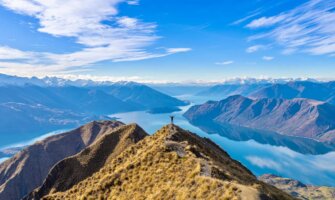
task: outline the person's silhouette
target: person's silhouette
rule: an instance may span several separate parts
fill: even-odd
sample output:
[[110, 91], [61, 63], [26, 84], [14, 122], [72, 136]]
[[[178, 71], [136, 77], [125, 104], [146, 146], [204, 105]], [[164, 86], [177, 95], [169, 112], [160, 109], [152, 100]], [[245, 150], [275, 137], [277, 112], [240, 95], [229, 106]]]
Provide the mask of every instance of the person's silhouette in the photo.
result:
[[171, 124], [173, 124], [174, 116], [170, 116], [171, 122]]

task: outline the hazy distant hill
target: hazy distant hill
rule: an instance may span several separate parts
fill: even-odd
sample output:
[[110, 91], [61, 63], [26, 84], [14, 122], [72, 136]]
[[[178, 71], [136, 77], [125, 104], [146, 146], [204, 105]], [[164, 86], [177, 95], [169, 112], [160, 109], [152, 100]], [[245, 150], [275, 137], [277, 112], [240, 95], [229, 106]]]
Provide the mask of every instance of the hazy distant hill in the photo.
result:
[[[80, 198], [91, 199], [214, 199], [248, 199], [253, 200], [260, 199], [279, 200], [294, 199], [287, 194], [274, 187], [260, 181], [247, 169], [238, 162], [230, 158], [228, 154], [210, 140], [198, 136], [173, 125], [167, 125], [153, 135], [147, 137], [118, 154], [107, 150], [102, 146], [93, 144], [76, 156], [64, 160], [54, 167], [42, 188], [37, 190], [35, 197], [47, 199], [76, 199]], [[96, 168], [101, 162], [93, 163], [101, 154], [108, 157], [100, 170], [75, 185], [67, 187], [62, 184], [71, 182], [81, 176], [82, 172], [68, 173], [72, 170], [84, 168], [75, 166], [83, 166], [87, 169]], [[99, 143], [109, 142], [114, 142], [105, 135], [105, 139], [100, 138]], [[141, 128], [134, 131], [129, 135], [138, 135]], [[33, 194], [26, 199], [34, 199], [34, 192]]]
[[303, 81], [298, 82], [290, 82], [286, 84], [276, 84], [269, 86], [263, 88], [250, 94], [251, 97], [262, 98], [283, 98], [287, 99], [298, 98], [306, 98], [329, 102], [330, 104], [335, 104], [335, 82], [319, 83]]
[[94, 87], [96, 89], [101, 90], [113, 96], [123, 100], [127, 103], [141, 107], [144, 109], [149, 109], [167, 107], [174, 107], [186, 105], [188, 104], [175, 98], [160, 92], [149, 87], [145, 85], [133, 82], [119, 82], [111, 85]]
[[227, 123], [264, 130], [274, 131], [282, 134], [316, 139], [322, 141], [335, 142], [335, 136], [334, 132], [335, 126], [335, 106], [330, 104], [313, 100], [303, 99], [291, 99], [293, 100], [263, 98], [264, 99], [252, 99], [237, 95], [236, 96], [232, 96], [220, 101], [210, 101], [204, 104], [191, 107], [184, 115], [187, 118], [191, 121], [212, 120], [218, 123], [224, 124]]
[[269, 83], [264, 82], [260, 83], [233, 84], [223, 84], [214, 86], [210, 88], [197, 93], [198, 96], [208, 96], [208, 99], [214, 100], [218, 99], [222, 99], [234, 95], [239, 95], [252, 97], [257, 98], [282, 98], [286, 99], [299, 98], [305, 98], [328, 102], [335, 105], [335, 82], [326, 82], [304, 81], [292, 81], [285, 83]]
[[[103, 115], [108, 115], [113, 113], [144, 110], [176, 110], [178, 106], [187, 105], [182, 101], [157, 91], [147, 86], [132, 82], [119, 82], [115, 83], [109, 82], [98, 82], [82, 80], [72, 81], [56, 78], [49, 77], [42, 79], [17, 77], [0, 74], [0, 114], [3, 118], [0, 122], [0, 138], [5, 144], [5, 139], [10, 133], [15, 134], [25, 133], [28, 134], [39, 134], [57, 129], [68, 128], [74, 127], [94, 119], [106, 119]], [[18, 126], [12, 121], [15, 121], [21, 125]]]
[[208, 96], [208, 98], [212, 100], [225, 98], [229, 96], [236, 95], [240, 95], [247, 96], [256, 91], [263, 88], [272, 85], [267, 83], [261, 84], [256, 83], [258, 84], [230, 84], [216, 85], [212, 87], [202, 91], [196, 94], [198, 96]]
[[63, 109], [81, 113], [100, 114], [108, 114], [117, 112], [128, 111], [138, 109], [136, 106], [125, 102], [115, 97], [104, 92], [99, 90], [75, 87], [71, 86], [61, 87], [43, 87], [32, 85], [27, 85], [25, 86], [4, 86], [0, 87], [0, 103], [7, 103], [9, 102], [22, 103], [30, 105], [41, 105], [50, 108]]
[[21, 151], [11, 158], [0, 164], [0, 199], [13, 200], [20, 199], [34, 189], [42, 184], [52, 166], [61, 160], [69, 156], [76, 154], [94, 142], [98, 138], [113, 131], [118, 127], [124, 125], [120, 122], [108, 121], [104, 121], [100, 122], [93, 122], [69, 132], [49, 137], [28, 147]]
[[4, 133], [0, 138], [6, 137], [5, 133], [8, 134], [10, 134], [9, 137], [20, 133], [29, 133], [33, 135], [37, 132], [42, 133], [46, 131], [56, 129], [60, 127], [66, 128], [69, 127], [76, 127], [93, 119], [103, 119], [103, 116], [88, 116], [81, 113], [74, 112], [52, 108], [47, 107], [40, 104], [32, 104], [32, 105], [21, 103], [0, 103], [0, 112], [1, 116], [0, 125], [1, 129], [0, 133]]

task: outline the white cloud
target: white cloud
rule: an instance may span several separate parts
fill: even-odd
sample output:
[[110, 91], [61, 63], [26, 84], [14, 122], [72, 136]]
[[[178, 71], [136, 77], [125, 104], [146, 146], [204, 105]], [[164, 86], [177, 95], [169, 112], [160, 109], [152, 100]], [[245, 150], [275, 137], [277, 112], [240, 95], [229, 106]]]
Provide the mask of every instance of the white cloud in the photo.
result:
[[[139, 19], [118, 15], [117, 5], [121, 3], [127, 3], [131, 5], [137, 5], [139, 1], [113, 0], [85, 0], [81, 1], [73, 0], [64, 1], [58, 0], [0, 0], [1, 5], [17, 13], [30, 16], [38, 19], [39, 25], [38, 31], [43, 32], [58, 37], [72, 37], [76, 39], [76, 42], [84, 46], [81, 50], [70, 53], [58, 54], [46, 52], [26, 52], [8, 47], [0, 47], [0, 70], [3, 74], [5, 72], [25, 69], [25, 73], [36, 73], [37, 69], [44, 73], [58, 72], [66, 70], [72, 70], [98, 62], [105, 61], [113, 61], [115, 62], [140, 60], [160, 57], [182, 52], [190, 51], [192, 49], [186, 48], [169, 48], [160, 52], [149, 52], [146, 48], [161, 37], [155, 36], [156, 24], [144, 22]], [[26, 59], [25, 62], [16, 60], [12, 61], [8, 61], [8, 59]]]
[[178, 53], [187, 52], [193, 50], [190, 48], [168, 48], [167, 51], [169, 53]]
[[130, 5], [139, 5], [139, 0], [129, 0], [127, 3]]
[[279, 14], [275, 16], [268, 17], [264, 17], [251, 21], [246, 27], [255, 29], [259, 28], [268, 27], [262, 33], [251, 36], [248, 40], [270, 39], [284, 48], [283, 53], [286, 54], [290, 54], [296, 52], [303, 52], [316, 55], [329, 54], [335, 53], [335, 1], [331, 0], [311, 0], [293, 9]]
[[274, 59], [274, 57], [270, 56], [263, 56], [262, 59], [266, 61], [270, 61]]
[[258, 19], [254, 20], [248, 24], [247, 25], [246, 27], [251, 28], [257, 28], [271, 26], [276, 24], [284, 20], [285, 19], [285, 15], [278, 15], [280, 16], [266, 17], [262, 17]]
[[0, 60], [2, 60], [7, 59], [5, 60], [14, 59], [27, 59], [32, 57], [33, 55], [34, 54], [30, 52], [26, 52], [15, 49], [5, 46], [0, 46]]
[[246, 49], [246, 52], [249, 53], [253, 53], [266, 48], [265, 47], [264, 45], [253, 45], [255, 46], [251, 46]]
[[217, 65], [229, 65], [234, 63], [234, 61], [232, 60], [228, 60], [226, 61], [214, 63]]

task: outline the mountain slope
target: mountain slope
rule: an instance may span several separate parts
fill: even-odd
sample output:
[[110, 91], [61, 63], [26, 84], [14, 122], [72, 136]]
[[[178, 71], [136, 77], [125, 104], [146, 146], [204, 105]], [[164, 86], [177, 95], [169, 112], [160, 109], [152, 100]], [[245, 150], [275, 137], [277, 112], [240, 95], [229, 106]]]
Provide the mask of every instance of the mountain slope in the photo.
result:
[[[1, 142], [9, 141], [5, 143], [13, 143], [17, 142], [17, 138], [12, 138], [13, 134], [19, 136], [22, 140], [29, 140], [35, 134], [42, 134], [47, 132], [51, 130], [56, 130], [62, 128], [68, 128], [77, 127], [83, 124], [93, 120], [102, 119], [106, 119], [109, 117], [101, 116], [86, 116], [85, 114], [73, 112], [66, 110], [59, 109], [53, 108], [53, 109], [39, 104], [35, 105], [26, 104], [22, 103], [0, 103], [0, 113], [2, 117], [0, 121], [0, 137], [1, 141], [0, 144], [2, 147], [3, 143]], [[16, 125], [20, 123], [20, 126]], [[22, 134], [24, 133], [30, 133], [28, 134]], [[25, 139], [25, 135], [27, 138]]]
[[101, 90], [128, 103], [141, 106], [145, 109], [149, 109], [167, 107], [174, 107], [186, 105], [186, 103], [173, 97], [167, 95], [151, 88], [145, 85], [132, 82], [120, 82], [107, 86], [101, 86], [96, 88]]
[[294, 99], [290, 100], [280, 99], [270, 99], [266, 98], [260, 99], [252, 99], [237, 95], [235, 95], [221, 101], [210, 101], [204, 104], [191, 107], [184, 115], [189, 120], [194, 122], [203, 120], [204, 121], [208, 120], [223, 124], [227, 123], [247, 127], [278, 132], [280, 134], [304, 137], [310, 138], [322, 141], [334, 142], [335, 136], [333, 132], [335, 128], [335, 107], [331, 104], [305, 99]]
[[47, 175], [52, 166], [61, 160], [69, 156], [71, 156], [77, 153], [92, 143], [96, 139], [122, 125], [124, 125], [120, 122], [115, 121], [104, 121], [100, 122], [92, 122], [75, 130], [65, 133], [49, 137], [28, 147], [21, 151], [11, 158], [0, 164], [0, 199], [13, 200], [19, 199], [37, 187], [40, 186]]
[[76, 155], [65, 159], [56, 164], [50, 171], [42, 186], [29, 196], [26, 198], [29, 199], [33, 198], [37, 199], [51, 192], [64, 191], [70, 188], [74, 185], [98, 171], [104, 164], [117, 156], [127, 148], [141, 140], [148, 135], [142, 128], [135, 124], [122, 126], [111, 132], [104, 135], [98, 139], [91, 145]]
[[[92, 120], [109, 119], [103, 115], [107, 115], [122, 112], [145, 110], [172, 111], [177, 110], [177, 106], [185, 105], [185, 103], [177, 99], [161, 93], [146, 86], [134, 83], [118, 83], [111, 86], [83, 87], [66, 86], [58, 87], [43, 87], [35, 85], [0, 85], [0, 115], [5, 117], [0, 122], [0, 146], [11, 144], [10, 137], [10, 133], [15, 133], [23, 141], [28, 139], [25, 134], [31, 133], [37, 136], [56, 129], [63, 129], [75, 127]], [[17, 127], [12, 121], [16, 121], [22, 125]]]
[[327, 200], [331, 200], [335, 199], [335, 188], [322, 186], [318, 186], [306, 185], [298, 181], [291, 179], [287, 178], [283, 178], [278, 176], [267, 174], [266, 174], [259, 177], [260, 180], [267, 183], [272, 185], [284, 191], [285, 191], [295, 197], [305, 200], [320, 200], [318, 199]]
[[335, 104], [335, 83], [333, 82], [320, 83], [305, 81], [298, 81], [294, 82], [290, 82], [285, 84], [274, 84], [267, 87], [262, 88], [250, 94], [250, 97], [259, 98], [283, 98], [287, 99], [298, 98], [304, 98], [313, 99], [321, 101], [325, 101], [332, 104]]
[[271, 186], [257, 180], [255, 176], [238, 162], [230, 158], [229, 155], [208, 139], [201, 138], [174, 125], [169, 125], [164, 127], [153, 135], [148, 137], [131, 147], [127, 149], [118, 156], [107, 162], [101, 170], [90, 177], [80, 182], [70, 189], [63, 192], [50, 193], [43, 199], [76, 199], [80, 198], [91, 199], [206, 199], [279, 199], [277, 200], [294, 199], [285, 193]]
[[197, 96], [207, 96], [211, 98], [211, 99], [215, 99], [219, 98], [220, 99], [225, 98], [229, 96], [236, 95], [240, 95], [247, 96], [255, 91], [256, 91], [265, 87], [269, 86], [271, 84], [223, 84], [221, 85], [216, 85], [198, 93], [197, 92]]
[[97, 114], [108, 114], [117, 112], [134, 110], [138, 107], [127, 103], [115, 97], [104, 92], [99, 90], [75, 87], [71, 86], [65, 87], [41, 87], [33, 85], [28, 85], [26, 86], [6, 86], [0, 87], [0, 103], [5, 103], [9, 102], [22, 103], [32, 105], [36, 105], [40, 104], [47, 107], [52, 108], [62, 109], [69, 110], [82, 113]]

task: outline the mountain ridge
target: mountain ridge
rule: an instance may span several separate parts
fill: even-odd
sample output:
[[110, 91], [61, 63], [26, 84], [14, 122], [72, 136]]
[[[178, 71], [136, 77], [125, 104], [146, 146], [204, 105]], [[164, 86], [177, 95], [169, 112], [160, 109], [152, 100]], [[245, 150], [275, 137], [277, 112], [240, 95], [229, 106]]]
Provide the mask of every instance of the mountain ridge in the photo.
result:
[[250, 171], [238, 162], [230, 158], [228, 154], [209, 139], [202, 138], [190, 132], [184, 130], [174, 125], [167, 125], [151, 136], [146, 137], [111, 160], [101, 169], [90, 177], [78, 183], [68, 190], [61, 192], [50, 193], [43, 197], [43, 199], [66, 199], [83, 198], [104, 199], [108, 198], [115, 199], [143, 199], [147, 198], [158, 199], [188, 199], [192, 198], [199, 199], [280, 199], [294, 199], [285, 193], [271, 186], [259, 181]]
[[118, 155], [128, 147], [135, 144], [148, 135], [143, 129], [136, 124], [130, 124], [119, 127], [115, 130], [102, 136], [89, 146], [74, 156], [68, 157], [54, 165], [50, 170], [48, 175], [41, 186], [23, 199], [39, 199], [46, 194], [64, 191], [70, 188], [82, 180], [90, 176], [97, 171], [107, 162]]
[[219, 101], [209, 101], [204, 104], [191, 107], [184, 115], [188, 120], [192, 121], [211, 120], [222, 124], [226, 123], [264, 130], [274, 131], [286, 135], [304, 137], [315, 139], [320, 141], [333, 143], [335, 138], [332, 133], [335, 128], [335, 106], [327, 103], [308, 99], [299, 98], [290, 100], [284, 99], [273, 99], [269, 98], [253, 99], [241, 96], [242, 95], [235, 95]]
[[27, 147], [7, 160], [0, 164], [0, 199], [12, 200], [19, 199], [40, 185], [41, 185], [44, 179], [48, 173], [51, 167], [59, 161], [69, 156], [71, 156], [77, 153], [92, 143], [95, 139], [119, 126], [123, 125], [123, 123], [116, 121], [94, 121], [71, 131], [49, 137], [33, 144]]

